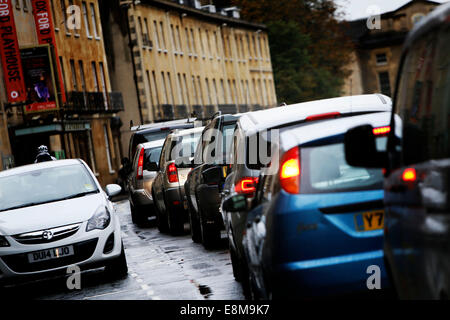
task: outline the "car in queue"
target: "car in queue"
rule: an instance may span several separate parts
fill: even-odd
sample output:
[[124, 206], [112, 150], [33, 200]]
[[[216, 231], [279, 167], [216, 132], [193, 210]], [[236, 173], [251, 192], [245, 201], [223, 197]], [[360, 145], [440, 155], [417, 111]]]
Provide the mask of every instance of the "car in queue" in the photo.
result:
[[[276, 135], [272, 138], [277, 140], [276, 132], [284, 128], [328, 119], [343, 118], [362, 114], [391, 111], [392, 106], [390, 97], [379, 94], [372, 94], [319, 100], [253, 112], [243, 115], [237, 123], [231, 155], [232, 159], [232, 164], [226, 180], [225, 189], [229, 189], [229, 194], [223, 194], [222, 203], [230, 197], [237, 195], [244, 195], [250, 202], [254, 197], [261, 170], [270, 160], [271, 142], [271, 134]], [[235, 279], [242, 282], [244, 292], [248, 293], [248, 274], [246, 257], [242, 244], [242, 238], [246, 228], [248, 210], [230, 212], [222, 206], [222, 210], [229, 241], [230, 253]]]
[[120, 193], [121, 189], [119, 185], [108, 185], [105, 192], [85, 162], [81, 160], [60, 160], [24, 166], [0, 172], [0, 280], [3, 284], [16, 283], [31, 277], [43, 277], [53, 272], [67, 274], [66, 270], [70, 266], [76, 265], [83, 269], [105, 267], [105, 271], [111, 275], [120, 278], [127, 274], [127, 262], [122, 242], [119, 218], [110, 199]]
[[[386, 212], [384, 246], [386, 265], [400, 299], [448, 299], [450, 292], [450, 254], [448, 247], [450, 240], [450, 187], [450, 54], [450, 4], [443, 4], [422, 19], [410, 33], [405, 41], [398, 76], [393, 112], [402, 119], [402, 125], [392, 122], [393, 129], [389, 138], [387, 151], [379, 152], [373, 147], [374, 139], [371, 126], [360, 126], [350, 129], [346, 137], [346, 151], [347, 161], [354, 166], [385, 169], [384, 202]], [[398, 134], [402, 135], [402, 140], [395, 139]]]
[[202, 243], [207, 248], [211, 248], [218, 244], [221, 238], [221, 231], [225, 229], [220, 209], [222, 185], [215, 177], [210, 175], [215, 173], [215, 168], [218, 168], [220, 176], [226, 173], [226, 169], [229, 164], [228, 154], [229, 154], [234, 131], [239, 115], [220, 114], [214, 117], [211, 122], [207, 125], [203, 131], [194, 156], [194, 166], [193, 170], [189, 172], [185, 185], [185, 192], [189, 213], [191, 235], [193, 242]]
[[132, 169], [132, 161], [135, 154], [137, 146], [144, 143], [160, 140], [164, 140], [171, 131], [178, 129], [187, 129], [195, 127], [195, 118], [189, 118], [187, 119], [175, 120], [148, 124], [136, 126], [130, 128], [131, 134], [128, 151], [128, 156], [122, 159], [122, 167], [119, 171], [119, 180], [125, 190], [129, 187], [127, 181]]
[[133, 223], [140, 225], [147, 223], [149, 217], [155, 216], [155, 211], [152, 194], [152, 185], [158, 170], [157, 164], [159, 160], [163, 144], [165, 140], [164, 139], [145, 143], [138, 145], [132, 163], [132, 169], [127, 179], [128, 191], [128, 197], [130, 204], [131, 215]]
[[192, 168], [193, 157], [202, 132], [204, 127], [197, 127], [197, 128], [181, 130], [175, 130], [167, 136], [162, 149], [159, 162], [155, 164], [149, 164], [159, 169], [152, 185], [153, 200], [155, 204], [157, 225], [161, 232], [169, 232], [175, 235], [180, 234], [184, 232], [184, 223], [188, 221], [187, 207], [185, 203], [185, 193], [184, 184], [187, 178], [188, 173]]
[[[371, 292], [367, 286], [371, 265], [379, 268], [379, 284], [381, 289], [389, 289], [389, 283], [383, 260], [383, 230], [384, 222], [383, 197], [383, 174], [381, 169], [370, 169], [350, 167], [345, 160], [344, 137], [348, 128], [358, 124], [370, 124], [376, 129], [378, 150], [385, 150], [391, 112], [382, 112], [330, 120], [319, 121], [282, 129], [270, 166], [262, 170], [256, 196], [251, 205], [242, 242], [248, 266], [251, 297], [256, 299], [322, 297], [329, 297]], [[223, 203], [231, 212], [246, 209], [248, 205], [243, 195], [237, 195]]]

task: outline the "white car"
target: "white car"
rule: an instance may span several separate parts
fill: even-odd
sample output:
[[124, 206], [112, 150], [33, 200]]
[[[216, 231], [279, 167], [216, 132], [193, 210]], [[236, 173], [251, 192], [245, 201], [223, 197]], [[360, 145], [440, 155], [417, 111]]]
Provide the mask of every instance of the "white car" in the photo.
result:
[[6, 171], [0, 172], [0, 283], [7, 283], [31, 276], [38, 276], [53, 271], [64, 272], [70, 266], [76, 265], [82, 270], [105, 266], [105, 270], [113, 276], [122, 277], [128, 273], [126, 258], [122, 242], [120, 223], [110, 198], [120, 193], [121, 189], [119, 185], [108, 185], [105, 193], [87, 164], [81, 160], [60, 160], [25, 166]]

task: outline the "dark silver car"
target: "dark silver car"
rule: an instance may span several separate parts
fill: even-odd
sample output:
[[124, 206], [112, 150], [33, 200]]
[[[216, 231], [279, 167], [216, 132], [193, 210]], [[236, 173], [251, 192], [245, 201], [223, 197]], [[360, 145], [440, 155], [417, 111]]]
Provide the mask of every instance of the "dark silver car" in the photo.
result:
[[132, 222], [138, 224], [143, 224], [148, 221], [149, 217], [154, 216], [155, 212], [151, 190], [153, 182], [157, 174], [157, 166], [155, 165], [159, 160], [164, 140], [157, 140], [150, 142], [144, 143], [137, 146], [135, 154], [132, 161], [131, 171], [127, 180], [127, 186], [131, 210]]
[[[187, 204], [185, 197], [184, 184], [191, 169], [192, 165], [190, 161], [193, 160], [194, 153], [204, 127], [182, 130], [176, 130], [167, 136], [161, 154], [160, 159], [158, 164], [151, 164], [158, 167], [158, 173], [152, 186], [153, 198], [155, 202], [158, 229], [162, 232], [170, 231], [173, 234], [181, 234], [184, 230], [184, 223], [188, 221]], [[176, 162], [176, 160], [187, 159], [182, 163]]]

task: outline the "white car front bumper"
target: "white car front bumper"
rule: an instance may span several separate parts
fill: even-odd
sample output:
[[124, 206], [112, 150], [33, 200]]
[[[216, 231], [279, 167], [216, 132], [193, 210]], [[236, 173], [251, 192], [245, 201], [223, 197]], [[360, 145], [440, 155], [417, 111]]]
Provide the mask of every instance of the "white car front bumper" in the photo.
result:
[[[44, 275], [49, 272], [62, 271], [67, 270], [68, 267], [75, 265], [81, 268], [93, 265], [102, 265], [102, 263], [117, 257], [121, 254], [122, 242], [120, 223], [117, 215], [113, 215], [110, 225], [104, 230], [93, 230], [86, 233], [86, 228], [87, 222], [83, 222], [76, 233], [70, 237], [53, 242], [48, 243], [30, 244], [22, 244], [17, 241], [11, 236], [5, 236], [11, 247], [0, 248], [0, 282], [12, 280], [21, 277]], [[48, 249], [65, 247], [68, 246], [74, 246], [74, 255], [40, 262], [30, 263], [28, 260], [28, 254], [34, 252]], [[114, 244], [112, 250], [105, 252], [105, 245], [112, 234], [114, 238]]]

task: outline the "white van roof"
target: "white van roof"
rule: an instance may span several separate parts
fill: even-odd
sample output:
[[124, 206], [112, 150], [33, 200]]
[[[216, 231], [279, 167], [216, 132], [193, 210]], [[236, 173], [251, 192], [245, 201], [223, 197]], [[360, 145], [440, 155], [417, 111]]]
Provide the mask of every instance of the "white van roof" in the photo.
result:
[[260, 131], [280, 126], [305, 120], [308, 116], [318, 115], [333, 112], [339, 112], [344, 114], [353, 113], [357, 114], [367, 112], [390, 112], [392, 109], [392, 100], [387, 96], [379, 94], [364, 95], [351, 96], [327, 99], [289, 105], [270, 109], [247, 113], [238, 120], [246, 135], [250, 135]]

